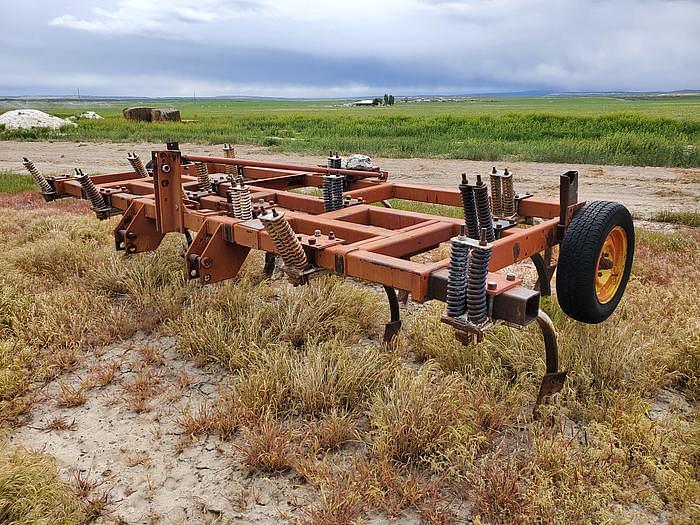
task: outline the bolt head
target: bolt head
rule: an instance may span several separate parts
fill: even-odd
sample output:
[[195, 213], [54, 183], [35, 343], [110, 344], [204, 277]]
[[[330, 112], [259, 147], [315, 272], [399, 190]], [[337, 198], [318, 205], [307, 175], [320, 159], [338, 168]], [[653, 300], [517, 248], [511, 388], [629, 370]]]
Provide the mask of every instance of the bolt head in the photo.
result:
[[314, 237], [310, 237], [308, 240], [308, 244], [311, 245], [315, 245], [316, 243], [316, 238]]
[[316, 237], [320, 237], [321, 235], [321, 231], [320, 229], [316, 229], [314, 232], [314, 236]]
[[487, 289], [490, 290], [496, 290], [497, 288], [497, 283], [494, 281], [488, 281], [487, 284]]
[[506, 277], [508, 281], [515, 281], [516, 277], [515, 273], [509, 272]]
[[204, 281], [207, 282], [211, 281], [211, 275], [209, 274], [205, 274], [203, 277]]

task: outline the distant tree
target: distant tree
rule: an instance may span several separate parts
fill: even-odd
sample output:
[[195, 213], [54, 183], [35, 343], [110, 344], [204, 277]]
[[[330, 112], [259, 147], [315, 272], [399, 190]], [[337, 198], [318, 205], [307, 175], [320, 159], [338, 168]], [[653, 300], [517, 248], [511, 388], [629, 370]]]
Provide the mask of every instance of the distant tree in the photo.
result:
[[374, 106], [378, 106], [383, 101], [379, 98], [374, 98], [372, 102], [373, 107]]
[[389, 95], [388, 100], [388, 104], [390, 105], [394, 105], [395, 99], [393, 95]]
[[389, 95], [385, 93], [383, 99], [383, 104], [386, 105], [384, 106], [389, 105]]

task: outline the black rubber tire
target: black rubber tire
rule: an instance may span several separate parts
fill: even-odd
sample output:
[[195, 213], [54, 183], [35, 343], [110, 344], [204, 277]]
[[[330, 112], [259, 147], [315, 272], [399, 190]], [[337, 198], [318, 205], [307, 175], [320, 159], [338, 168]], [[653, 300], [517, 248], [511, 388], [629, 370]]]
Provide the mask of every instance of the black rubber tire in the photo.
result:
[[[632, 218], [629, 212], [622, 204], [606, 201], [595, 201], [588, 204], [576, 213], [568, 227], [560, 247], [556, 281], [557, 298], [562, 310], [570, 317], [578, 321], [590, 324], [595, 324], [605, 321], [614, 311], [622, 298], [630, 275], [634, 252], [634, 227]], [[623, 227], [627, 237], [627, 252], [623, 276], [618, 289], [612, 299], [606, 303], [600, 303], [595, 290], [595, 280], [599, 254], [610, 231], [617, 226]]]

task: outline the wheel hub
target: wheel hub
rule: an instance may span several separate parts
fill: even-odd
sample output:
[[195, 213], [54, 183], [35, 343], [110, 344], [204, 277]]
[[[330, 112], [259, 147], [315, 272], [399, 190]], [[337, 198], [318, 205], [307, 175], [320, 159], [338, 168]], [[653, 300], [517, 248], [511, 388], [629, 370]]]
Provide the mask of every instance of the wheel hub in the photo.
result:
[[598, 301], [602, 304], [608, 303], [615, 295], [621, 283], [627, 257], [627, 236], [625, 230], [619, 226], [615, 226], [608, 234], [604, 242], [599, 254], [596, 272], [595, 285], [596, 294]]

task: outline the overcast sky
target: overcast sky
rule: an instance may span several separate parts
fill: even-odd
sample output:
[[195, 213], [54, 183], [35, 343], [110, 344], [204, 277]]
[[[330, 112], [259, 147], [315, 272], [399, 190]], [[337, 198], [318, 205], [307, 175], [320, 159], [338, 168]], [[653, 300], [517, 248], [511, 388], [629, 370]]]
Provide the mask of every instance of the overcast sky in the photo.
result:
[[242, 95], [300, 97], [350, 97], [390, 92], [396, 94], [451, 94], [532, 90], [578, 91], [627, 90], [671, 90], [700, 88], [700, 0], [326, 0], [59, 0], [0, 0], [0, 94], [13, 95], [80, 94], [102, 95], [191, 96]]

